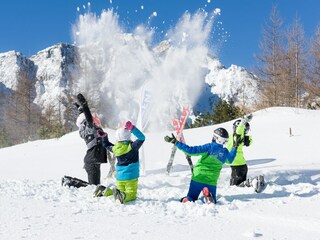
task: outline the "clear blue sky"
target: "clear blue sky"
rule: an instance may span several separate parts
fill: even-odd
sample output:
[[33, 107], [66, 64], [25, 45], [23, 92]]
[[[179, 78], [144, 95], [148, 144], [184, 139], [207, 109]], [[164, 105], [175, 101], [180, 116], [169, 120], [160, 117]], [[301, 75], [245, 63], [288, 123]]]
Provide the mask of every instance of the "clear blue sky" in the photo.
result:
[[25, 56], [30, 56], [43, 49], [61, 42], [72, 43], [71, 27], [76, 21], [79, 14], [76, 7], [80, 7], [80, 13], [84, 13], [83, 6], [91, 5], [91, 11], [100, 14], [102, 9], [115, 8], [122, 23], [129, 29], [140, 23], [146, 23], [153, 11], [157, 12], [157, 16], [152, 21], [152, 26], [158, 26], [158, 31], [165, 30], [174, 25], [186, 10], [193, 13], [199, 8], [203, 8], [209, 12], [216, 8], [221, 8], [221, 16], [216, 20], [222, 22], [222, 26], [230, 36], [220, 49], [219, 56], [220, 61], [228, 67], [231, 63], [252, 69], [254, 62], [253, 55], [259, 53], [259, 44], [262, 26], [269, 17], [273, 5], [277, 5], [286, 26], [292, 23], [296, 15], [299, 16], [307, 37], [313, 34], [316, 28], [320, 23], [320, 0], [94, 0], [90, 1], [76, 0], [2, 0], [0, 4], [0, 53], [12, 50], [21, 51]]

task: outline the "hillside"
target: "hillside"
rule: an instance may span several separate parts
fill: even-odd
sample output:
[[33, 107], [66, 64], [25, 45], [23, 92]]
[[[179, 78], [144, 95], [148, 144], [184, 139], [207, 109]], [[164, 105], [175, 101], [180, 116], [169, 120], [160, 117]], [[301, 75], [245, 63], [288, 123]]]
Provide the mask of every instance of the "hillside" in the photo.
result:
[[[60, 187], [60, 179], [65, 174], [85, 179], [86, 175], [82, 168], [85, 145], [76, 132], [68, 134], [59, 139], [29, 142], [0, 150], [0, 230], [0, 239], [7, 239], [99, 239], [103, 237], [110, 239], [174, 239], [209, 238], [230, 240], [237, 239], [288, 239], [293, 240], [304, 239], [315, 240], [319, 239], [320, 211], [319, 205], [320, 195], [320, 162], [316, 151], [318, 144], [320, 111], [289, 108], [270, 108], [253, 113], [254, 118], [251, 123], [251, 132], [254, 142], [252, 146], [244, 150], [249, 168], [249, 176], [264, 175], [268, 185], [263, 193], [257, 194], [250, 188], [229, 187], [230, 168], [226, 166], [222, 170], [218, 185], [218, 203], [214, 205], [204, 205], [200, 202], [181, 204], [178, 199], [185, 195], [190, 181], [190, 171], [182, 152], [177, 152], [171, 176], [165, 176], [165, 167], [171, 151], [171, 145], [163, 141], [163, 137], [170, 132], [154, 132], [146, 133], [146, 141], [144, 147], [146, 158], [146, 174], [140, 177], [139, 182], [138, 199], [134, 202], [123, 205], [115, 204], [112, 198], [92, 198], [94, 187], [77, 189]], [[217, 126], [186, 130], [184, 134], [187, 142], [191, 145], [198, 145], [211, 141], [213, 131]], [[104, 177], [110, 165], [106, 164], [102, 166]], [[231, 130], [232, 122], [219, 125]], [[112, 141], [114, 131], [106, 129]], [[104, 184], [112, 183], [113, 179], [103, 179]], [[289, 127], [293, 135], [289, 136]]]

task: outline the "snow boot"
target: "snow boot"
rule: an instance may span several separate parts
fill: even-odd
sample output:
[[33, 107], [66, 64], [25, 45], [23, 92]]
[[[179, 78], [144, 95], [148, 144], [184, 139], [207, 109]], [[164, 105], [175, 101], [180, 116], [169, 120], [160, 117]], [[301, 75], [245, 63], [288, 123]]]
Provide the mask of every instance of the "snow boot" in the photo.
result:
[[204, 187], [202, 191], [204, 198], [204, 202], [208, 204], [215, 203], [214, 199], [211, 193], [207, 187]]
[[62, 176], [61, 182], [61, 186], [70, 186], [70, 182], [71, 182], [69, 178], [66, 177], [68, 176], [64, 176], [63, 178]]
[[182, 204], [183, 203], [190, 202], [190, 200], [186, 197], [185, 197], [181, 199]]
[[95, 190], [94, 193], [94, 197], [107, 197], [113, 195], [113, 193], [112, 188], [116, 187], [114, 185], [110, 185], [106, 187], [102, 185], [98, 185]]
[[252, 179], [248, 178], [249, 179], [245, 179], [247, 180], [243, 182], [238, 186], [245, 187], [252, 187], [253, 186], [252, 183]]
[[98, 185], [95, 190], [94, 193], [94, 197], [102, 197], [105, 193], [107, 189], [106, 187], [102, 185]]
[[62, 176], [61, 185], [63, 186], [79, 188], [81, 187], [85, 187], [89, 185], [89, 183], [80, 179], [68, 176], [64, 176], [63, 178]]
[[263, 175], [259, 175], [257, 178], [257, 182], [255, 187], [255, 191], [258, 193], [262, 192], [264, 190], [265, 186], [264, 176]]
[[115, 188], [112, 189], [114, 198], [116, 202], [121, 202], [119, 203], [124, 204], [124, 201], [126, 196], [124, 192], [122, 192], [115, 187]]

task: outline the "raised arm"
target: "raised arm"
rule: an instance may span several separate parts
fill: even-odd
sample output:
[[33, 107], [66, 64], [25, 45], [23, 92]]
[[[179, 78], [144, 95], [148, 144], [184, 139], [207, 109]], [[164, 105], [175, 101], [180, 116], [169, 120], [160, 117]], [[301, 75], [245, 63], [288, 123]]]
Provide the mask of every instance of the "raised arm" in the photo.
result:
[[129, 121], [127, 121], [125, 125], [125, 129], [129, 130], [137, 139], [137, 140], [133, 142], [131, 146], [134, 148], [139, 149], [142, 145], [145, 140], [145, 135], [135, 126]]
[[93, 126], [93, 120], [92, 115], [89, 108], [86, 100], [82, 94], [80, 92], [77, 96], [77, 98], [83, 110], [83, 112], [85, 115], [85, 117], [89, 127], [92, 128]]

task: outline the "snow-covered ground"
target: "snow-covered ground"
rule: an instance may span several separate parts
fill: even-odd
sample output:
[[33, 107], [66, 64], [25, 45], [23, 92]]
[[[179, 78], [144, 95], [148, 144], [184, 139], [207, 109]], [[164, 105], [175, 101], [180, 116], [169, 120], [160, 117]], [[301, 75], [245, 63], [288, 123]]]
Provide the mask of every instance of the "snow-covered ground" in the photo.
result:
[[[318, 153], [320, 130], [318, 126], [320, 118], [320, 111], [316, 111], [288, 108], [270, 108], [253, 113], [254, 117], [251, 123], [251, 132], [254, 142], [252, 146], [244, 150], [249, 167], [249, 176], [264, 174], [268, 184], [264, 192], [257, 194], [250, 188], [229, 187], [230, 168], [226, 166], [222, 170], [218, 185], [218, 204], [212, 205], [197, 203], [180, 203], [179, 198], [185, 195], [188, 189], [190, 178], [190, 171], [182, 152], [177, 152], [171, 176], [165, 175], [165, 169], [171, 150], [172, 145], [163, 141], [163, 137], [170, 132], [147, 133], [144, 148], [146, 159], [146, 172], [139, 180], [138, 200], [122, 205], [113, 202], [113, 198], [93, 198], [92, 194], [95, 188], [91, 186], [78, 189], [61, 187], [60, 183], [62, 175], [70, 175], [86, 180], [86, 174], [82, 166], [86, 147], [76, 131], [59, 139], [31, 142], [7, 148], [0, 149], [0, 239], [57, 239], [153, 239], [222, 239], [226, 240], [257, 239], [271, 239], [284, 240], [304, 239], [313, 240], [320, 239], [320, 158]], [[191, 145], [199, 145], [210, 141], [212, 137], [212, 130], [218, 126], [211, 126], [184, 131], [186, 141]], [[110, 166], [105, 163], [102, 167], [102, 176], [106, 176]], [[232, 121], [220, 125], [231, 131]], [[103, 183], [108, 184], [115, 180], [103, 178]], [[111, 141], [114, 131], [108, 130]], [[289, 136], [289, 127], [293, 135]]]

